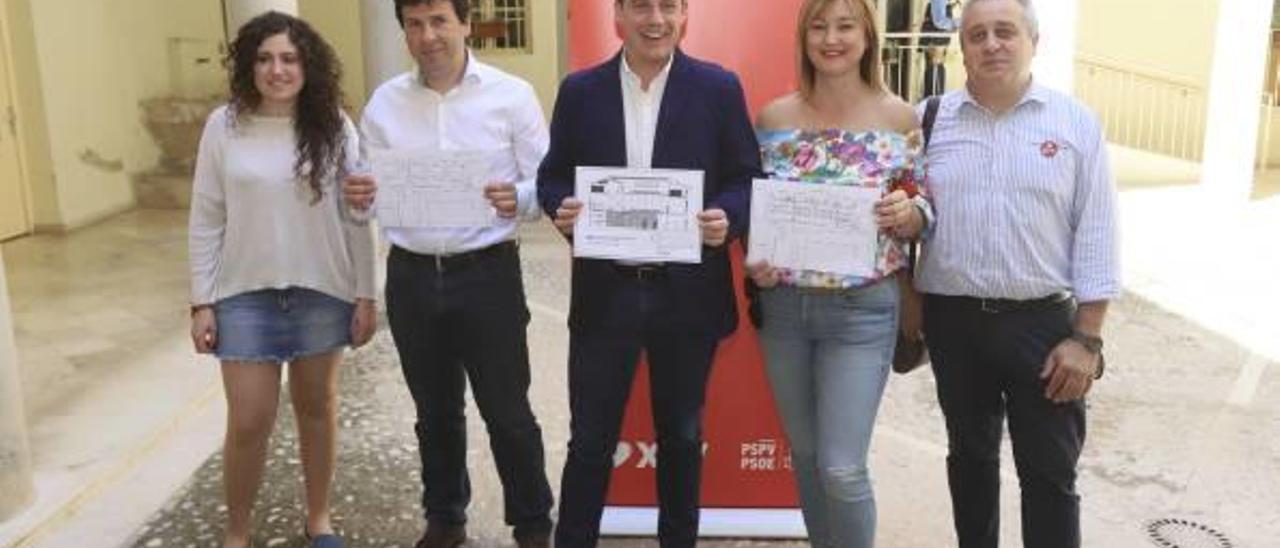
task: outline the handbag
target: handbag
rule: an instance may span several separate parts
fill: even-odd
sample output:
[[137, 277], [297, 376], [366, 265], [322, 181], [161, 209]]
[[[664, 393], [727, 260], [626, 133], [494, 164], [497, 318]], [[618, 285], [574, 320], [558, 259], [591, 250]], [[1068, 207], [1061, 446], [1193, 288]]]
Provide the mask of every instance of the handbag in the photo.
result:
[[[908, 245], [907, 263], [897, 274], [900, 292], [899, 324], [892, 363], [892, 368], [896, 373], [905, 374], [918, 368], [929, 360], [923, 329], [923, 297], [914, 287], [914, 276], [919, 248], [919, 240], [912, 240]], [[940, 97], [934, 96], [928, 99], [922, 121], [923, 141], [923, 150], [927, 151], [940, 103]]]

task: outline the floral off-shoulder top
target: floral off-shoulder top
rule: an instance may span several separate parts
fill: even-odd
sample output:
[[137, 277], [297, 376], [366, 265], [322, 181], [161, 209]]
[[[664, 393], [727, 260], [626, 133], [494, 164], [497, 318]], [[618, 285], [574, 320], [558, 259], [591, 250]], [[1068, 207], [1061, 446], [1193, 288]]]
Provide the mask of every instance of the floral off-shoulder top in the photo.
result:
[[[799, 181], [818, 184], [855, 185], [879, 189], [884, 195], [900, 187], [907, 192], [924, 213], [927, 233], [932, 226], [934, 217], [926, 188], [922, 133], [918, 130], [905, 134], [888, 130], [872, 130], [855, 132], [839, 129], [813, 130], [781, 129], [758, 131], [764, 170], [771, 179]], [[806, 270], [779, 269], [780, 284], [800, 287], [840, 289], [854, 288], [872, 284], [889, 276], [907, 263], [906, 244], [881, 230], [879, 238], [875, 273], [869, 277], [853, 276]]]

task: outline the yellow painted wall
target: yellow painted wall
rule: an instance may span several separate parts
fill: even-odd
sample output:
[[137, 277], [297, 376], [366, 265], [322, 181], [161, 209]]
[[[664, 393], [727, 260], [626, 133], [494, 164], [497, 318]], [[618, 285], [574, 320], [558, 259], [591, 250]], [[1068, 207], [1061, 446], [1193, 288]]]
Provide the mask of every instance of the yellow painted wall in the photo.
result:
[[352, 116], [358, 116], [366, 99], [366, 91], [364, 87], [364, 68], [362, 56], [361, 2], [352, 0], [298, 0], [299, 15], [313, 26], [335, 50], [344, 70], [342, 86], [346, 99], [348, 111]]
[[[141, 125], [138, 103], [143, 99], [170, 94], [174, 88], [170, 38], [201, 40], [214, 53], [223, 33], [220, 0], [10, 0], [5, 3], [15, 19], [29, 22], [18, 39], [19, 94], [23, 111], [31, 187], [35, 203], [36, 224], [39, 229], [70, 230], [130, 207], [134, 200], [129, 176], [155, 166], [159, 151]], [[206, 70], [203, 77], [190, 78], [211, 93], [221, 92], [222, 85], [216, 71]]]
[[1079, 0], [1075, 93], [1099, 115], [1107, 129], [1108, 139], [1114, 143], [1197, 161], [1203, 148], [1209, 79], [1212, 66], [1219, 0]]
[[555, 96], [560, 81], [559, 64], [558, 24], [568, 24], [558, 18], [556, 1], [550, 0], [537, 0], [532, 2], [531, 25], [532, 53], [478, 52], [478, 56], [484, 61], [529, 81], [538, 93], [545, 115], [549, 117], [554, 104]]
[[[1170, 74], [1207, 85], [1211, 69], [1218, 0], [1079, 0], [1077, 48], [1080, 54], [1116, 60], [1121, 63]], [[1041, 25], [1053, 24], [1042, 20]]]
[[[477, 52], [481, 60], [529, 81], [538, 93], [545, 115], [549, 116], [559, 84], [559, 51], [557, 2], [553, 0], [538, 0], [531, 3], [532, 53]], [[361, 36], [362, 31], [359, 2], [335, 2], [331, 0], [299, 0], [299, 13], [321, 32], [337, 50], [346, 72], [343, 85], [353, 115], [357, 116], [365, 101], [367, 92], [363, 84], [364, 69]]]
[[107, 3], [70, 0], [38, 0], [31, 4], [45, 113], [62, 225], [69, 229], [88, 223], [128, 207], [134, 200], [124, 169], [112, 171], [82, 160], [81, 156], [98, 159], [104, 164], [121, 163], [129, 149], [123, 125], [125, 102], [121, 80], [129, 76], [118, 72], [120, 45], [113, 41], [106, 22], [109, 12]]

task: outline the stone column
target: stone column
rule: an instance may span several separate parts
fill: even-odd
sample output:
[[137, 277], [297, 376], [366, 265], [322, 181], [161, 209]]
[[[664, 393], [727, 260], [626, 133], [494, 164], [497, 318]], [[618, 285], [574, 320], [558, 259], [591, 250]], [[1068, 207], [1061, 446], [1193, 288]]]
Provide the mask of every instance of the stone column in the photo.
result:
[[1033, 65], [1034, 76], [1037, 82], [1068, 94], [1074, 94], [1074, 72], [1077, 40], [1078, 0], [1053, 0], [1034, 3], [1039, 23], [1040, 38], [1037, 47], [1037, 53]]
[[234, 38], [239, 29], [244, 23], [261, 14], [272, 10], [294, 15], [298, 14], [298, 0], [224, 0], [224, 11], [226, 18], [226, 28], [229, 42]]
[[411, 66], [411, 61], [404, 42], [403, 33], [396, 19], [394, 4], [387, 0], [361, 0], [362, 40], [366, 94], [370, 95], [384, 82], [394, 76], [403, 73]]
[[1219, 198], [1229, 203], [1242, 203], [1248, 199], [1253, 187], [1262, 94], [1268, 54], [1273, 5], [1272, 0], [1225, 0], [1218, 3], [1218, 15], [1212, 68], [1210, 78], [1202, 170], [1202, 184], [1212, 198]]
[[22, 395], [8, 294], [2, 257], [0, 257], [0, 523], [15, 515], [33, 500], [34, 488], [29, 451], [27, 442]]

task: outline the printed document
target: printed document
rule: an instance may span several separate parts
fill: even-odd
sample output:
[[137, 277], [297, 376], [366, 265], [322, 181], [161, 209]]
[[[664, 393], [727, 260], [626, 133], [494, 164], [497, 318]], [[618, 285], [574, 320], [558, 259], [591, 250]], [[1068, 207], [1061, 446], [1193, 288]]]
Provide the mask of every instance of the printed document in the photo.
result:
[[377, 220], [382, 227], [427, 228], [464, 227], [486, 227], [493, 223], [495, 213], [484, 192], [493, 152], [481, 151], [444, 151], [416, 149], [375, 151], [370, 152], [373, 175], [378, 185], [375, 207]]
[[703, 209], [703, 172], [689, 170], [577, 167], [575, 194], [585, 205], [574, 227], [574, 256], [640, 262], [668, 262], [701, 263], [701, 234], [696, 216]]
[[767, 260], [772, 266], [796, 270], [808, 270], [865, 277], [874, 274], [879, 236], [873, 209], [881, 197], [880, 189], [857, 186], [757, 179], [753, 183], [749, 245], [748, 254], [752, 261]]

